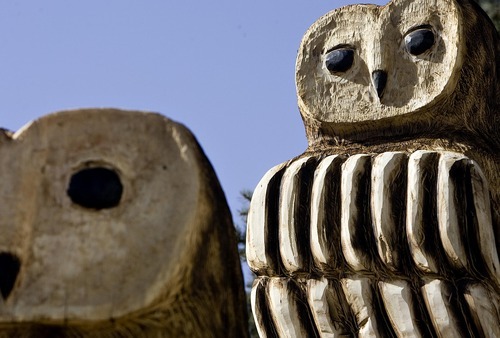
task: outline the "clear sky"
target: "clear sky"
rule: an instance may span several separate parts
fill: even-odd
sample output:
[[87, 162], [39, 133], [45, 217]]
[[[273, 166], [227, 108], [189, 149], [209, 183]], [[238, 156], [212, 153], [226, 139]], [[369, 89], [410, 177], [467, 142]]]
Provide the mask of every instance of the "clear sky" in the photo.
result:
[[[49, 113], [72, 108], [95, 107], [110, 107], [155, 111], [184, 124], [195, 134], [215, 168], [234, 215], [241, 206], [240, 189], [253, 189], [265, 172], [273, 166], [302, 153], [306, 147], [306, 140], [295, 97], [294, 68], [296, 54], [302, 35], [315, 20], [330, 10], [356, 1], [265, 0], [249, 1], [227, 0], [214, 1], [120, 0], [93, 0], [79, 1], [57, 0], [11, 0], [0, 3], [0, 126], [15, 131], [28, 121]], [[379, 0], [371, 3], [385, 4]]]

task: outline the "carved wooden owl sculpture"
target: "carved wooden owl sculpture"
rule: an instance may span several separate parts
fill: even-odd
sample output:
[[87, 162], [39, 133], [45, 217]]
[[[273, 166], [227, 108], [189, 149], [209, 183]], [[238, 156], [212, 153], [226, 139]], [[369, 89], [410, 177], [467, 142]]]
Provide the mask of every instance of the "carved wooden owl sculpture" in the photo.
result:
[[270, 170], [256, 187], [250, 208], [247, 237], [247, 257], [251, 268], [258, 276], [252, 289], [252, 307], [261, 337], [331, 337], [350, 336], [373, 337], [500, 337], [500, 267], [498, 254], [500, 193], [500, 47], [498, 34], [490, 20], [474, 2], [466, 0], [393, 0], [384, 6], [358, 5], [337, 9], [320, 18], [305, 34], [297, 57], [296, 80], [299, 106], [310, 145], [305, 153]]
[[13, 134], [3, 131], [0, 135], [0, 171], [2, 182], [0, 193], [0, 337], [207, 337], [246, 336], [245, 299], [232, 221], [223, 193], [211, 166], [192, 134], [183, 126], [157, 114], [103, 109], [62, 112], [42, 117]]

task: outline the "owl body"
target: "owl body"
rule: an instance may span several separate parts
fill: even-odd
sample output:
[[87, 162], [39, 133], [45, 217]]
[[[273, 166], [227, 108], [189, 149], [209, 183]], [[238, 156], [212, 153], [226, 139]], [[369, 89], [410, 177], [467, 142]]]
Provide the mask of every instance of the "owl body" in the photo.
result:
[[363, 5], [347, 6], [328, 13], [312, 25], [303, 38], [297, 59], [296, 80], [298, 101], [308, 140], [308, 150], [303, 154], [268, 171], [255, 190], [248, 219], [247, 254], [250, 267], [259, 276], [254, 283], [252, 305], [261, 336], [410, 336], [415, 337], [500, 336], [500, 267], [497, 249], [500, 219], [500, 46], [498, 34], [490, 20], [474, 2], [463, 0], [392, 0], [386, 6]]

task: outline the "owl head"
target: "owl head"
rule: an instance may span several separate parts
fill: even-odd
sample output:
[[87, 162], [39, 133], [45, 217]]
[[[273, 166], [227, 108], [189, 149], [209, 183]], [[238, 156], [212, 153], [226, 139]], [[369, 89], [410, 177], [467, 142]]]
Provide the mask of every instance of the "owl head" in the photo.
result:
[[358, 142], [374, 142], [381, 139], [452, 136], [458, 139], [478, 138], [483, 143], [491, 143], [490, 137], [496, 140], [498, 147], [498, 106], [500, 71], [500, 51], [498, 33], [485, 13], [471, 0], [393, 0], [384, 6], [366, 5], [347, 6], [330, 12], [313, 24], [305, 34], [299, 50], [296, 66], [296, 83], [299, 106], [310, 144], [326, 140], [338, 140]]
[[3, 132], [0, 141], [0, 170], [3, 184], [0, 193], [0, 336], [80, 336], [192, 336], [199, 332], [231, 332], [237, 337], [244, 326], [244, 296], [236, 244], [231, 218], [224, 196], [212, 168], [192, 134], [183, 126], [157, 114], [106, 109], [88, 109], [62, 112], [45, 116], [29, 124], [14, 134]]

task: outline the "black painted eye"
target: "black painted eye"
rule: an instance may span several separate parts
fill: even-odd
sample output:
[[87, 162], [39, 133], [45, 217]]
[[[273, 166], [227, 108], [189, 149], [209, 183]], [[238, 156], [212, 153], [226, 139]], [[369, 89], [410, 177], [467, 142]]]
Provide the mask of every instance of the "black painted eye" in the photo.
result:
[[84, 207], [97, 210], [102, 209], [115, 207], [119, 204], [123, 191], [123, 187], [119, 177], [115, 171], [101, 167], [86, 168], [77, 172], [71, 177], [67, 193], [74, 203]]
[[340, 49], [335, 49], [327, 53], [325, 57], [325, 65], [328, 70], [332, 73], [340, 73], [345, 72], [351, 68], [354, 60], [354, 52], [352, 49], [344, 48], [338, 48]]
[[434, 45], [435, 39], [434, 33], [431, 29], [427, 28], [423, 28], [412, 31], [405, 36], [405, 44], [407, 49], [409, 53], [416, 56], [420, 55], [430, 49]]

